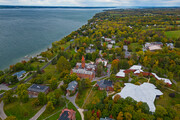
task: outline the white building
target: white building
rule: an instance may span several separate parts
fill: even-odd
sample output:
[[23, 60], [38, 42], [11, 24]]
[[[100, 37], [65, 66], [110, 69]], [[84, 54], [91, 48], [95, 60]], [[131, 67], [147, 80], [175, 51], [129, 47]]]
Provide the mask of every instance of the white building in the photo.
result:
[[157, 96], [160, 96], [164, 94], [159, 90], [155, 88], [157, 87], [150, 83], [144, 83], [141, 85], [140, 86], [132, 84], [133, 83], [125, 83], [125, 87], [121, 90], [121, 92], [114, 95], [113, 98], [118, 94], [119, 95], [123, 98], [125, 99], [126, 97], [130, 97], [137, 101], [138, 102], [146, 102], [148, 104], [149, 108], [149, 109], [151, 112], [155, 112], [155, 108], [156, 109], [154, 104], [154, 100], [155, 100]]

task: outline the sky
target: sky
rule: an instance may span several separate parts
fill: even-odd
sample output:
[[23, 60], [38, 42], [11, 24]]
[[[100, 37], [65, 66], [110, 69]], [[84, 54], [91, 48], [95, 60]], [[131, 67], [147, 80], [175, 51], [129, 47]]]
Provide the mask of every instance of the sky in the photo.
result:
[[20, 5], [37, 6], [180, 6], [180, 0], [0, 0], [0, 5]]

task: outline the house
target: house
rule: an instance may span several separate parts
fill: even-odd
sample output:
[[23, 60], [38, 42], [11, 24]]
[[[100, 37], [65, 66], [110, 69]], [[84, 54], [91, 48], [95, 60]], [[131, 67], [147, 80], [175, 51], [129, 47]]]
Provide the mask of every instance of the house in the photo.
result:
[[95, 77], [96, 65], [92, 63], [85, 63], [85, 59], [83, 55], [82, 58], [81, 63], [77, 63], [75, 68], [71, 70], [71, 75], [72, 73], [76, 73], [76, 75], [80, 78], [90, 78], [88, 79], [93, 80]]
[[108, 49], [112, 49], [113, 45], [111, 44], [109, 44], [107, 45]]
[[68, 108], [64, 109], [63, 109], [61, 113], [59, 118], [56, 120], [76, 120], [75, 114], [77, 113], [72, 109], [66, 109]]
[[172, 83], [169, 79], [165, 78], [158, 77], [156, 74], [157, 73], [152, 73], [152, 76], [155, 77], [156, 80], [163, 80], [165, 84], [166, 83], [169, 87], [170, 85], [171, 87]]
[[151, 51], [161, 50], [162, 49], [161, 46], [157, 45], [152, 45], [147, 48]]
[[104, 118], [100, 118], [100, 120], [116, 120], [108, 117], [106, 117]]
[[110, 41], [111, 44], [115, 44], [116, 43], [115, 40]]
[[13, 76], [17, 76], [17, 79], [20, 80], [21, 80], [21, 79], [26, 72], [27, 71], [22, 70], [24, 71], [17, 72], [12, 75]]
[[97, 81], [96, 87], [97, 85], [98, 89], [99, 90], [113, 91], [114, 90], [113, 86], [112, 81], [108, 80], [100, 80], [102, 81]]
[[145, 48], [148, 50], [152, 51], [161, 50], [163, 45], [163, 43], [161, 42], [149, 42], [151, 43], [147, 42], [145, 45]]
[[29, 97], [38, 97], [38, 95], [41, 91], [42, 92], [46, 94], [49, 92], [49, 87], [47, 86], [36, 84], [31, 85], [27, 90], [28, 90]]
[[108, 60], [103, 59], [105, 58], [97, 58], [96, 61], [96, 65], [100, 64], [98, 63], [103, 63], [104, 66], [107, 67], [108, 61]]
[[169, 87], [173, 84], [172, 83], [169, 79], [165, 78], [158, 77], [155, 73], [145, 72], [142, 70], [142, 66], [140, 65], [134, 65], [128, 69], [125, 70], [121, 69], [120, 70], [116, 75], [117, 78], [123, 78], [127, 75], [125, 74], [129, 74], [131, 71], [134, 75], [138, 75], [137, 76], [141, 74], [145, 77], [150, 76], [154, 77], [156, 80], [163, 80], [165, 84], [166, 83]]
[[78, 83], [75, 81], [73, 81], [69, 83], [67, 89], [66, 88], [67, 92], [67, 96], [68, 95], [75, 93], [76, 89], [77, 89]]
[[105, 38], [105, 42], [111, 42], [113, 40], [110, 38]]
[[124, 71], [126, 70], [121, 69], [120, 70], [116, 75], [117, 78], [125, 78], [125, 72]]
[[170, 47], [172, 50], [174, 47], [173, 43], [166, 43], [167, 47]]
[[144, 83], [139, 86], [140, 85], [135, 85], [131, 83], [125, 83], [125, 87], [121, 90], [121, 92], [114, 95], [113, 98], [113, 100], [116, 95], [120, 95], [121, 97], [125, 99], [125, 98], [130, 97], [137, 101], [138, 102], [146, 102], [148, 105], [151, 112], [155, 112], [155, 108], [156, 110], [154, 103], [154, 99], [155, 101], [156, 97], [158, 97], [164, 94], [159, 90], [155, 88], [157, 87], [150, 83]]
[[86, 53], [92, 53], [96, 51], [96, 49], [91, 49], [93, 48], [89, 47], [85, 49]]

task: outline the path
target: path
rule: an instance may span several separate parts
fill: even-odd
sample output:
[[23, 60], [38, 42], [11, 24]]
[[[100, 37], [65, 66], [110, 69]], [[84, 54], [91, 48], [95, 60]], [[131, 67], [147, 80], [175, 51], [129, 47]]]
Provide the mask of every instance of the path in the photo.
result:
[[83, 104], [82, 107], [82, 109], [87, 100], [94, 87], [95, 87], [97, 83], [95, 84], [94, 84], [90, 91]]
[[46, 110], [46, 105], [44, 105], [32, 118], [29, 120], [37, 120], [42, 113]]
[[78, 92], [73, 96], [72, 97], [66, 96], [66, 97], [76, 108], [79, 112], [81, 116], [82, 120], [84, 120], [84, 114], [83, 113], [84, 109], [79, 108], [76, 104], [75, 101], [76, 97], [78, 93]]
[[64, 83], [62, 80], [58, 86], [59, 89]]
[[4, 108], [3, 110], [4, 106], [3, 100], [0, 104], [0, 116], [2, 120], [6, 119], [7, 117], [7, 116], [4, 112]]

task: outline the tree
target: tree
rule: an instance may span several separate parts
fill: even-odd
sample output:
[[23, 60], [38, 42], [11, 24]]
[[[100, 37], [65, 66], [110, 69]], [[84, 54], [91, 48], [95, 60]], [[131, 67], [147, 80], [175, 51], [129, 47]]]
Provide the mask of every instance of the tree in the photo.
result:
[[163, 118], [166, 114], [167, 116], [167, 112], [165, 108], [159, 105], [156, 107], [155, 114], [155, 115], [158, 119], [158, 117]]
[[53, 105], [52, 101], [49, 101], [47, 104], [46, 109], [48, 112], [53, 111], [55, 109]]
[[126, 120], [131, 120], [132, 119], [132, 115], [128, 112], [125, 112], [124, 115]]
[[70, 70], [71, 66], [70, 64], [64, 56], [61, 56], [58, 61], [56, 66], [58, 71], [61, 72], [65, 71], [66, 70]]
[[123, 120], [123, 113], [120, 111], [117, 117], [117, 120]]
[[16, 120], [18, 119], [14, 116], [9, 116], [4, 120]]
[[45, 105], [47, 102], [47, 98], [45, 94], [45, 93], [40, 92], [38, 95], [38, 100], [40, 105]]
[[28, 92], [25, 84], [20, 84], [22, 85], [18, 85], [17, 90], [18, 97], [21, 102], [27, 102], [29, 99]]
[[50, 88], [51, 90], [55, 90], [57, 87], [58, 86], [56, 78], [52, 77], [54, 78], [51, 78], [50, 83]]
[[117, 94], [116, 96], [115, 94], [114, 101], [116, 104], [117, 102], [121, 97], [121, 96]]
[[7, 103], [12, 103], [13, 99], [13, 91], [11, 90], [9, 90], [5, 92], [2, 99], [3, 99], [4, 103], [9, 104]]
[[40, 74], [43, 72], [41, 70], [38, 64], [37, 69], [37, 73]]

